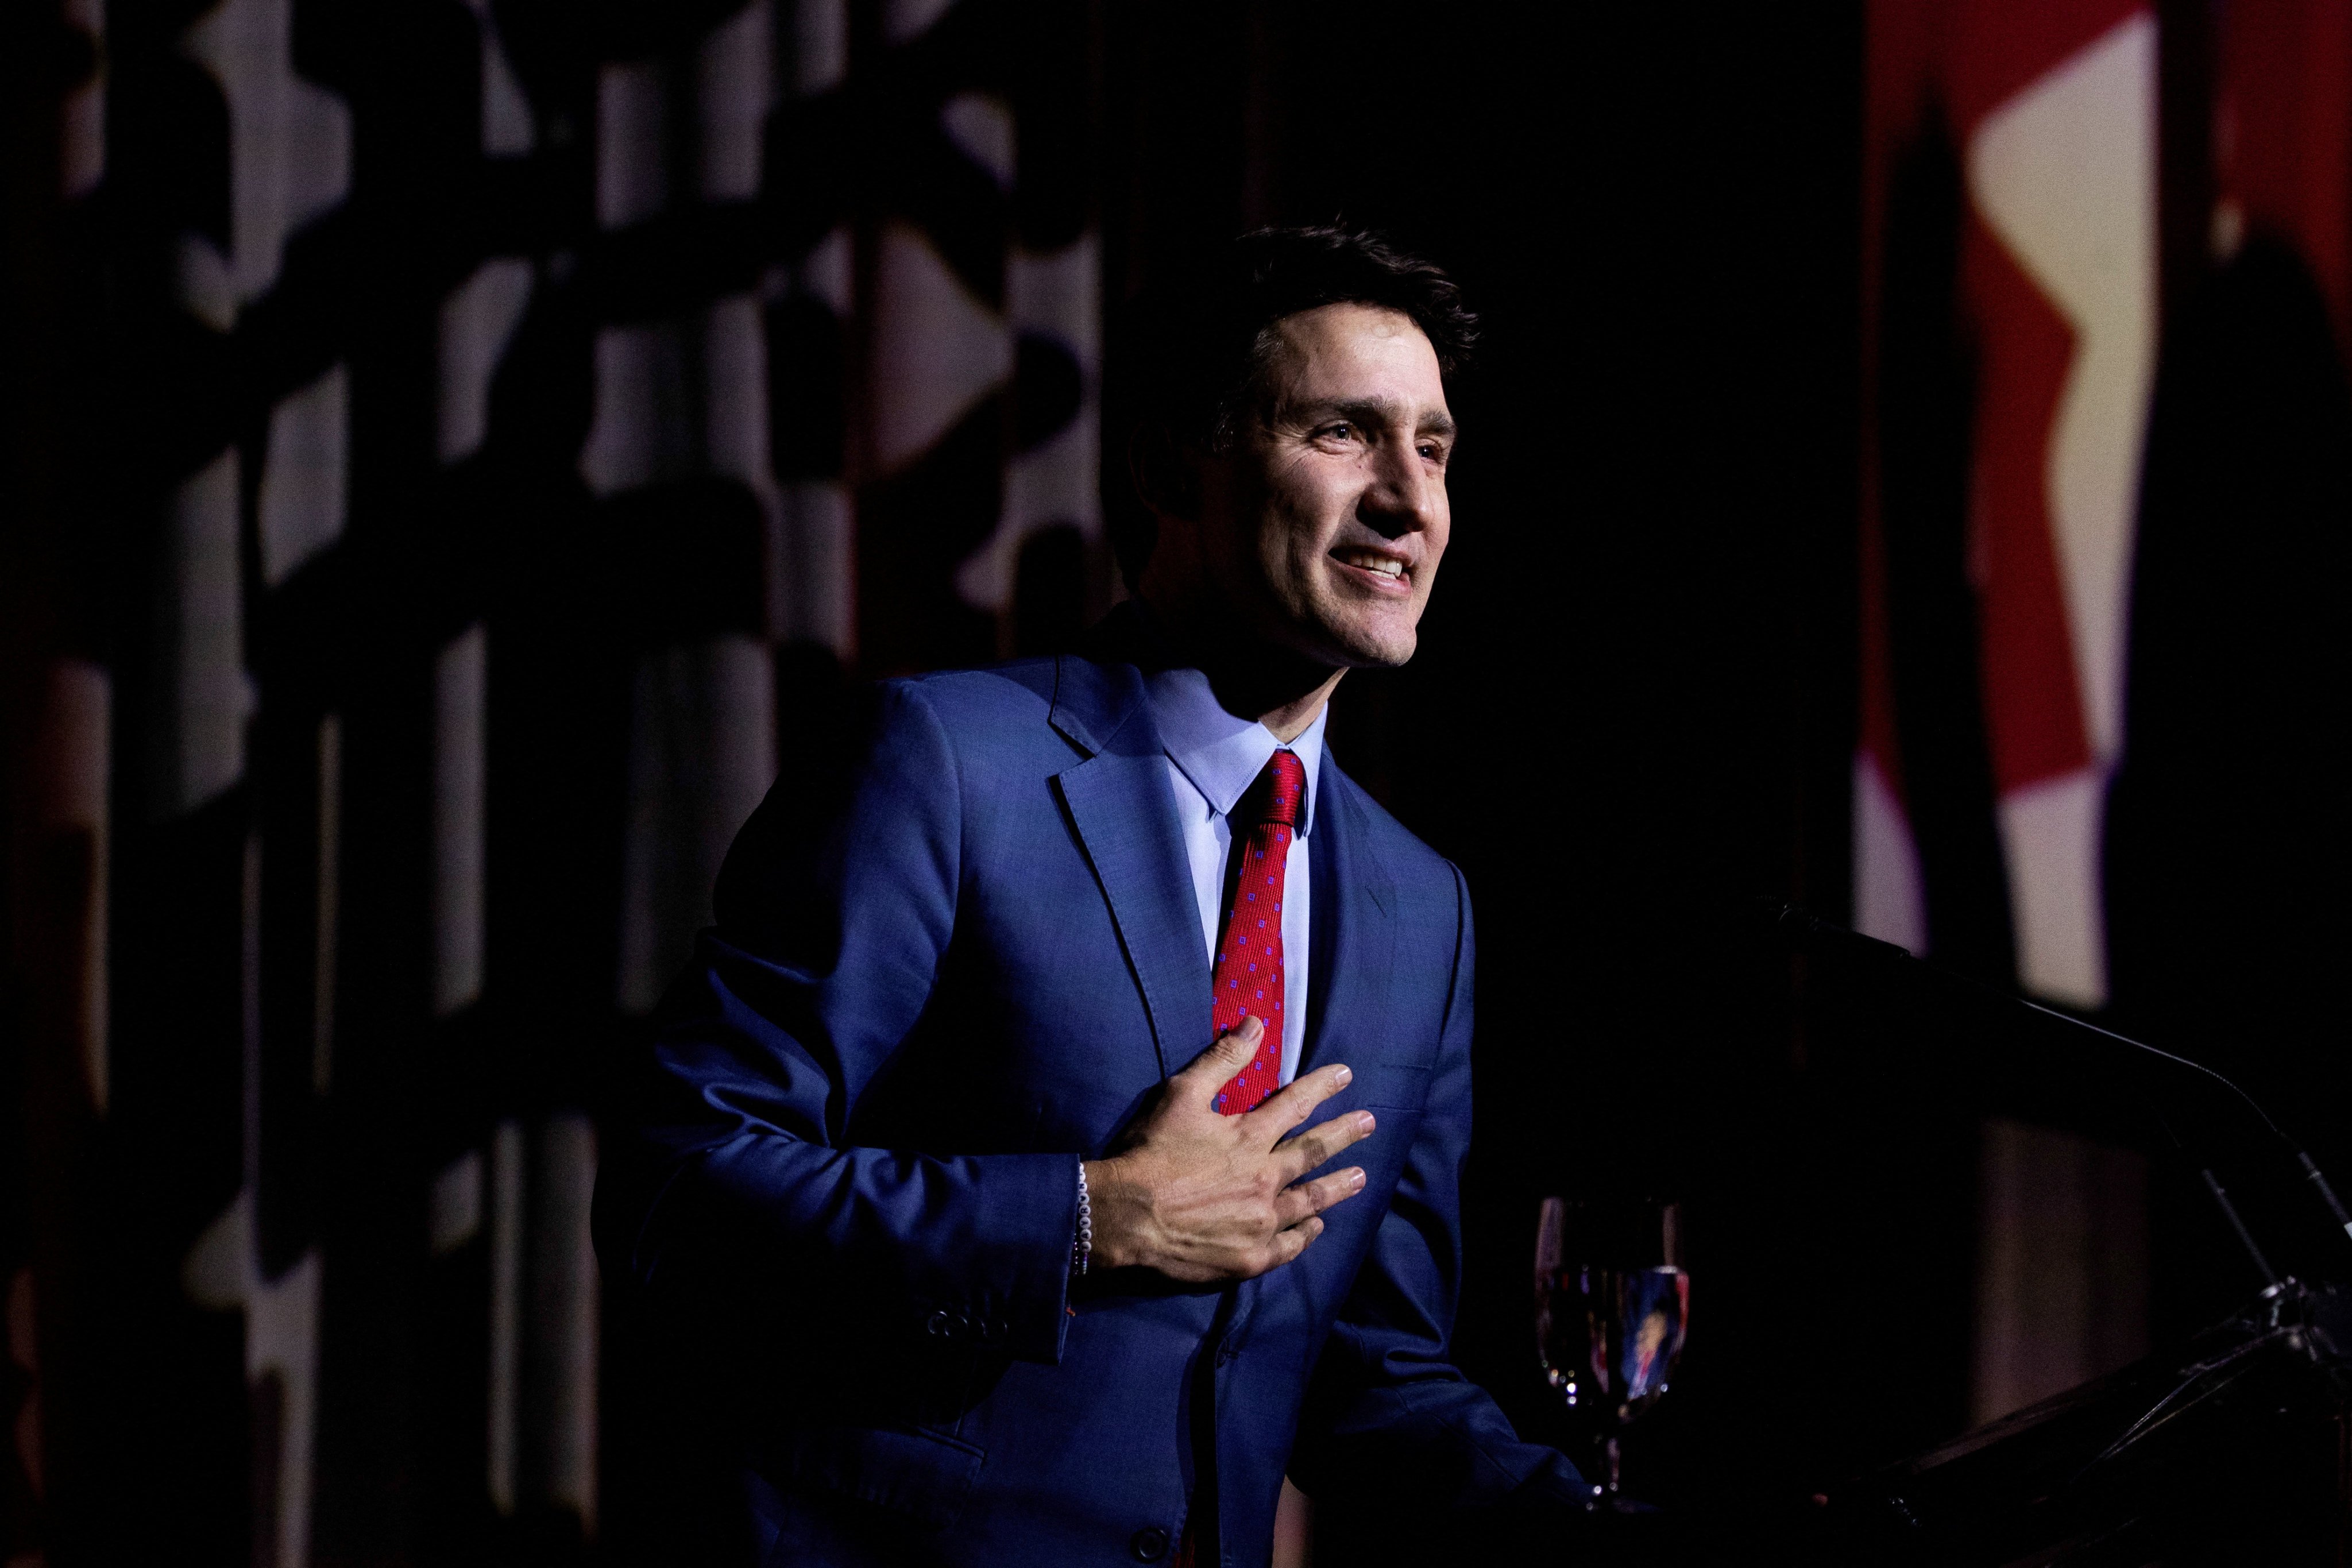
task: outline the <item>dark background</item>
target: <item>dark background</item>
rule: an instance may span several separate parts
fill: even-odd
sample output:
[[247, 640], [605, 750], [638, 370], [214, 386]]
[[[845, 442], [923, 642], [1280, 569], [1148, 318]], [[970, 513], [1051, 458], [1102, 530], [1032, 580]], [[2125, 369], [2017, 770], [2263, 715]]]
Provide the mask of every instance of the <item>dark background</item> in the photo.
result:
[[[8, 1471], [0, 1547], [68, 1561], [250, 1559], [275, 1411], [249, 1409], [236, 1316], [192, 1311], [177, 1282], [189, 1241], [245, 1180], [258, 1182], [265, 1268], [319, 1246], [328, 1258], [311, 1553], [319, 1562], [550, 1561], [581, 1552], [580, 1522], [551, 1505], [501, 1520], [481, 1495], [485, 1257], [425, 1258], [422, 1194], [453, 1155], [593, 1100], [604, 1059], [638, 1026], [610, 996], [634, 662], [686, 637], [766, 635], [751, 503], [708, 475], [597, 500], [577, 478], [593, 330], [746, 287], [842, 220], [870, 227], [924, 185], [929, 147], [876, 129], [971, 73], [1054, 125], [1061, 161], [987, 233], [1043, 246], [1100, 233], [1108, 391], [1116, 405], [1124, 303], [1207, 240], [1267, 222], [1372, 226], [1452, 269], [1486, 324], [1485, 348], [1455, 386], [1454, 540], [1412, 665], [1341, 686], [1329, 738], [1340, 763], [1467, 874], [1480, 922], [1479, 1069], [1459, 1358], [1531, 1434], [1562, 1435], [1534, 1364], [1527, 1268], [1541, 1195], [1675, 1197], [1684, 1203], [1696, 1331], [1676, 1388], [1628, 1442], [1628, 1486], [1745, 1530], [1853, 1470], [1960, 1430], [1968, 1417], [1979, 1121], [2007, 1110], [2153, 1148], [2086, 1066], [1948, 1026], [1759, 937], [1740, 900], [1767, 895], [1845, 913], [1855, 680], [1864, 6], [1033, 5], [962, 0], [942, 49], [823, 110], [778, 114], [755, 207], [680, 210], [607, 244], [593, 238], [592, 135], [557, 142], [551, 116], [593, 122], [597, 64], [680, 47], [733, 7], [496, 5], [543, 133], [528, 160], [481, 163], [466, 7], [296, 5], [297, 62], [353, 106], [353, 201], [289, 250], [286, 285], [225, 338], [190, 330], [163, 282], [175, 228], [222, 225], [216, 124], [181, 101], [174, 44], [196, 0], [114, 0], [101, 52], [50, 7], [16, 6], [7, 20], [7, 489], [0, 534], [0, 640], [11, 762], [6, 1085], [27, 1134], [0, 1191], [0, 1275], [39, 1285], [12, 1340], [6, 1412], [36, 1396], [47, 1468]], [[60, 656], [113, 671], [115, 765], [131, 770], [158, 700], [142, 685], [161, 496], [225, 443], [251, 453], [270, 405], [333, 353], [353, 367], [350, 526], [324, 563], [245, 606], [259, 704], [245, 783], [199, 811], [156, 824], [118, 783], [110, 864], [40, 817], [42, 673]], [[987, 526], [956, 473], [925, 470], [921, 487], [865, 489], [856, 666], [788, 635], [773, 649], [780, 750], [821, 743], [843, 680], [1066, 643], [1111, 593], [1107, 552], [1066, 539], [1024, 563], [1021, 602], [994, 626], [951, 600], [945, 574]], [[436, 1021], [425, 998], [434, 649], [475, 618], [492, 644], [489, 982], [478, 1005]], [[548, 264], [476, 461], [435, 468], [429, 344], [436, 303], [481, 256], [508, 250]], [[322, 710], [343, 716], [344, 919], [333, 1092], [310, 1095], [306, 887], [267, 880], [247, 917], [241, 847], [289, 866], [318, 835], [307, 739]], [[858, 476], [857, 326], [777, 304], [769, 342], [833, 370], [775, 455], [780, 476]], [[111, 889], [113, 1106], [93, 1122], [59, 1086], [73, 915], [100, 879]], [[2184, 1328], [2246, 1288], [2210, 1225], [2160, 1184], [2158, 1324]], [[57, 104], [103, 59], [112, 77], [107, 184], [79, 205], [57, 196]], [[625, 1405], [605, 1420], [602, 1542], [625, 1559], [632, 1521]], [[253, 1022], [239, 967], [256, 942], [264, 976]], [[874, 7], [858, 5], [853, 51], [874, 48]], [[1003, 443], [985, 421], [969, 428], [984, 468]]]

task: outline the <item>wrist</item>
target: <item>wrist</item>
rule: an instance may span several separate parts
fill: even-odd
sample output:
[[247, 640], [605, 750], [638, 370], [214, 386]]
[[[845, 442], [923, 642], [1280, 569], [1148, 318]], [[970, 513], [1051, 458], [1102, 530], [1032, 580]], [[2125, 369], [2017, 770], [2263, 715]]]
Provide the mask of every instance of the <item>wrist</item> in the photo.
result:
[[1143, 1261], [1133, 1244], [1132, 1193], [1123, 1161], [1113, 1159], [1082, 1162], [1081, 1178], [1088, 1195], [1092, 1230], [1089, 1268], [1094, 1269], [1123, 1268]]

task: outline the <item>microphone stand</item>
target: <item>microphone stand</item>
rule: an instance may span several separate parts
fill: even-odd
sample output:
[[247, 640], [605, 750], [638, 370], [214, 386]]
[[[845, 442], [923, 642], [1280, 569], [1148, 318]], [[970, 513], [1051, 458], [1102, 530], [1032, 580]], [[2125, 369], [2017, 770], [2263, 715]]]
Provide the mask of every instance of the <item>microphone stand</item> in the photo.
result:
[[[2183, 1528], [2203, 1542], [2224, 1519], [2233, 1544], [2253, 1528], [2265, 1543], [2304, 1543], [2303, 1514], [2277, 1509], [2276, 1474], [2310, 1431], [2288, 1418], [2317, 1419], [2326, 1453], [2336, 1454], [2352, 1380], [2352, 1292], [2279, 1276], [2209, 1161], [2196, 1160], [2202, 1184], [2265, 1285], [2256, 1300], [2173, 1352], [2148, 1358], [1814, 1500], [1833, 1509], [1853, 1563], [2056, 1561], [2084, 1542], [2124, 1542], [2132, 1561], [2154, 1560], [2144, 1548], [2170, 1548]], [[1752, 901], [1783, 936], [1892, 975], [1935, 982], [1944, 990], [2050, 1018], [2218, 1083], [2284, 1147], [2343, 1236], [2352, 1239], [2352, 1217], [2315, 1161], [2237, 1084], [2210, 1067], [1923, 961], [1900, 946], [1853, 933], [1780, 900]], [[2321, 1542], [2330, 1561], [2339, 1542], [2344, 1496], [2333, 1484], [2339, 1464], [2313, 1473], [2329, 1477]], [[2190, 1152], [2159, 1104], [2149, 1107], [2175, 1152]], [[2303, 1560], [2293, 1552], [2263, 1551], [2260, 1561]]]
[[[2352, 1243], [2352, 1216], [2312, 1156], [2280, 1127], [2243, 1089], [2212, 1068], [2053, 1008], [1927, 963], [1903, 947], [1831, 923], [1791, 903], [1767, 899], [1757, 903], [1774, 927], [1797, 943], [1843, 950], [1873, 963], [1926, 975], [2095, 1035], [2205, 1077], [2230, 1091], [2285, 1150], [2330, 1214], [2339, 1232]], [[2200, 1179], [2269, 1289], [2275, 1289], [2281, 1281], [2209, 1162], [2200, 1167]], [[2169, 1142], [2184, 1155], [2189, 1152], [2166, 1118], [2158, 1117]]]
[[2244, 1089], [2221, 1073], [2202, 1064], [2093, 1024], [2074, 1016], [2022, 997], [2011, 998], [2020, 1006], [2131, 1047], [2202, 1075], [2227, 1089], [2253, 1114], [2296, 1163], [2347, 1240], [2352, 1240], [2352, 1216], [2313, 1157], [2275, 1122]]

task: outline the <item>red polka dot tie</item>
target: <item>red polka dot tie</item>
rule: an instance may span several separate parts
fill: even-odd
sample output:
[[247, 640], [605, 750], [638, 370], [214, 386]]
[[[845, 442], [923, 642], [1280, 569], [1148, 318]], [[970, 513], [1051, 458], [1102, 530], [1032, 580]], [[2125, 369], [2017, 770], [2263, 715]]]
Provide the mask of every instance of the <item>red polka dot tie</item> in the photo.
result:
[[1287, 852], [1293, 838], [1305, 782], [1304, 766], [1293, 752], [1278, 750], [1236, 805], [1230, 820], [1235, 851], [1242, 857], [1214, 968], [1213, 1028], [1220, 1037], [1239, 1026], [1245, 1016], [1257, 1016], [1265, 1026], [1258, 1054], [1226, 1085], [1214, 1104], [1223, 1114], [1240, 1114], [1254, 1109], [1277, 1088], [1284, 1037], [1286, 988], [1282, 916]]
[[[1220, 1112], [1235, 1116], [1254, 1109], [1278, 1087], [1286, 1012], [1286, 977], [1281, 919], [1287, 858], [1305, 784], [1304, 766], [1293, 752], [1278, 750], [1236, 805], [1229, 819], [1235, 853], [1241, 857], [1214, 968], [1213, 1028], [1220, 1037], [1255, 1015], [1265, 1026], [1257, 1053], [1222, 1090], [1213, 1104]], [[1194, 1521], [1188, 1520], [1171, 1568], [1196, 1568]]]

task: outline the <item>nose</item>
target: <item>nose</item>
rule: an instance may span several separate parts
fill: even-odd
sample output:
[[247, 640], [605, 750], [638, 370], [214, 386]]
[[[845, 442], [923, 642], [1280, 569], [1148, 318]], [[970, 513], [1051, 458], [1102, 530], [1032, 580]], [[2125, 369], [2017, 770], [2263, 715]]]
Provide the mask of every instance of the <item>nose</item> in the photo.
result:
[[1444, 515], [1445, 499], [1442, 475], [1426, 463], [1411, 438], [1382, 441], [1374, 454], [1372, 479], [1359, 500], [1359, 518], [1386, 538], [1394, 539], [1409, 533], [1435, 529]]

